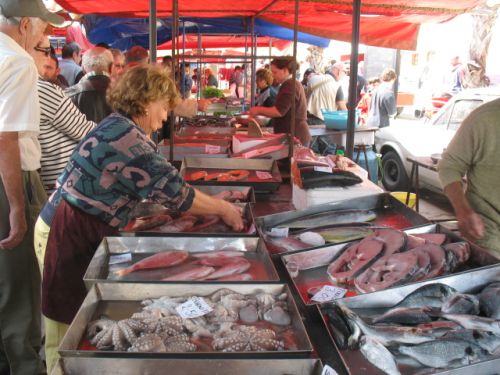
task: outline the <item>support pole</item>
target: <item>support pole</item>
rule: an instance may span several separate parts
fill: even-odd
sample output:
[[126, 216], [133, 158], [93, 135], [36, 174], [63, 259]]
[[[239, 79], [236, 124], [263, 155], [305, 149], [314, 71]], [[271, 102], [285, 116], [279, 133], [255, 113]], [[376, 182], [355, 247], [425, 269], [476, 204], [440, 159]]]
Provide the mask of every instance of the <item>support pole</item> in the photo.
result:
[[255, 32], [255, 17], [252, 17], [251, 22], [251, 28], [252, 46], [251, 53], [252, 57], [251, 66], [251, 90], [250, 103], [250, 107], [253, 107], [255, 105], [256, 83], [256, 58], [257, 52]]
[[[291, 109], [291, 120], [290, 129], [289, 146], [289, 150], [290, 164], [292, 155], [293, 156], [295, 129], [296, 116], [295, 112], [296, 108], [295, 93], [295, 89], [292, 98]], [[294, 30], [293, 51], [293, 58], [296, 63], [297, 57], [298, 28], [299, 4], [299, 0], [295, 0]], [[293, 69], [292, 74], [292, 78], [295, 85], [296, 83], [297, 73], [297, 69]], [[291, 163], [290, 165], [290, 172], [291, 170]]]
[[[175, 83], [176, 71], [178, 62], [176, 56], [177, 41], [178, 31], [178, 0], [173, 0], [172, 19], [172, 72], [174, 81]], [[175, 118], [173, 110], [170, 113], [170, 147], [169, 158], [170, 162], [174, 162], [174, 146], [175, 124]]]
[[149, 17], [149, 48], [151, 63], [156, 63], [157, 53], [157, 7], [156, 0], [150, 0], [149, 3], [150, 8]]

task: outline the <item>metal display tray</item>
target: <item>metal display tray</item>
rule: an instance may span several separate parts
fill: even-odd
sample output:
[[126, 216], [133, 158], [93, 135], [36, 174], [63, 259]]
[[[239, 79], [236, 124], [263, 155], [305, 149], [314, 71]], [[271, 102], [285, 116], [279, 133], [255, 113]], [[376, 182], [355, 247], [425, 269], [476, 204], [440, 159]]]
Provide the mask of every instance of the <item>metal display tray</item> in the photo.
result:
[[[257, 191], [276, 191], [279, 187], [282, 181], [281, 175], [276, 161], [264, 159], [236, 159], [232, 158], [226, 159], [217, 158], [217, 159], [186, 157], [183, 161], [180, 170], [180, 174], [188, 182], [193, 185], [210, 185], [239, 186], [252, 186]], [[187, 179], [191, 173], [198, 171], [214, 172], [218, 171], [222, 172], [232, 170], [242, 170], [267, 172], [272, 175], [272, 179], [265, 180], [261, 180], [254, 176], [250, 176], [244, 180], [236, 181], [205, 181], [201, 180], [195, 181], [191, 181]]]
[[[323, 259], [331, 258], [327, 263], [319, 263], [313, 268], [301, 270], [295, 275], [295, 269], [291, 273], [287, 265], [293, 258], [294, 254], [284, 255], [281, 258], [294, 285], [304, 303], [308, 305], [316, 303], [310, 299], [311, 296], [307, 293], [308, 289], [325, 285], [332, 285], [347, 289], [346, 297], [355, 296], [358, 294], [353, 285], [337, 284], [330, 280], [327, 273], [328, 265], [339, 256], [349, 243], [354, 243], [355, 241], [299, 252], [310, 255], [312, 257], [321, 255]], [[462, 266], [455, 274], [471, 272], [472, 273], [481, 272], [479, 268], [500, 262], [500, 260], [492, 253], [471, 243], [471, 256], [466, 265]], [[432, 233], [445, 233], [452, 242], [465, 241], [461, 237], [438, 224], [432, 224], [404, 230], [407, 234]], [[438, 283], [441, 277], [430, 279]]]
[[[232, 190], [241, 192], [246, 196], [242, 203], [254, 203], [256, 202], [254, 189], [252, 187], [244, 186], [233, 186], [229, 188], [224, 186], [217, 186], [201, 185], [196, 187], [196, 189], [202, 192], [212, 196], [227, 190]], [[156, 203], [144, 201], [137, 204], [131, 212], [129, 216], [130, 218], [134, 218], [138, 217], [155, 215], [164, 213], [166, 209], [163, 205]]]
[[[158, 282], [163, 278], [167, 277], [171, 271], [167, 268], [134, 272], [120, 278], [111, 277], [109, 262], [111, 256], [130, 253], [134, 262], [145, 257], [162, 251], [177, 250], [183, 250], [192, 253], [226, 250], [239, 251], [243, 252], [245, 257], [253, 266], [245, 273], [250, 273], [255, 278], [250, 282], [259, 282], [280, 281], [278, 276], [268, 253], [262, 240], [256, 237], [249, 238], [187, 237], [105, 237], [100, 244], [95, 253], [83, 278], [88, 290], [94, 283], [122, 283], [133, 282], [137, 283]], [[124, 267], [129, 266], [132, 262], [119, 264]], [[203, 284], [209, 281], [198, 281]], [[197, 281], [187, 281], [195, 284]]]
[[[410, 293], [424, 285], [435, 283], [447, 284], [462, 293], [475, 293], [491, 282], [500, 280], [500, 265], [493, 265], [476, 271], [463, 273], [420, 282], [405, 286], [392, 288], [387, 290], [374, 292], [369, 294], [343, 299], [343, 303], [355, 312], [365, 315], [377, 313], [383, 308], [387, 308], [395, 305]], [[468, 375], [488, 375], [497, 373], [500, 366], [500, 358], [493, 358], [485, 361], [453, 369], [432, 369], [425, 367], [405, 364], [399, 367], [402, 375], [424, 374]], [[324, 315], [321, 314], [330, 336], [348, 372], [352, 375], [370, 374], [378, 375], [383, 373], [366, 360], [359, 350], [340, 350], [333, 339], [329, 326]], [[326, 304], [318, 308], [322, 309]]]
[[[105, 357], [134, 358], [198, 358], [211, 359], [220, 358], [224, 359], [237, 358], [309, 358], [313, 348], [290, 290], [286, 284], [148, 284], [126, 283], [95, 283], [89, 291], [60, 345], [58, 350], [61, 357]], [[276, 295], [286, 292], [289, 312], [291, 317], [291, 326], [296, 340], [296, 346], [293, 350], [248, 352], [202, 352], [140, 353], [116, 351], [84, 350], [79, 347], [86, 332], [88, 323], [104, 315], [112, 319], [125, 319], [141, 309], [140, 300], [159, 298], [164, 296], [173, 297], [179, 297], [196, 295], [202, 297], [212, 293], [222, 288], [227, 288], [242, 294], [252, 294], [264, 292]]]
[[254, 359], [250, 360], [240, 359], [220, 359], [216, 360], [206, 359], [152, 359], [144, 360], [121, 358], [68, 358], [60, 358], [51, 375], [134, 375], [157, 374], [182, 375], [204, 375], [208, 374], [219, 375], [284, 375], [321, 375], [323, 368], [320, 359]]
[[120, 235], [125, 236], [181, 236], [202, 237], [206, 237], [210, 236], [215, 237], [252, 237], [256, 236], [255, 221], [253, 215], [251, 203], [235, 203], [235, 205], [242, 207], [243, 212], [243, 216], [246, 220], [248, 224], [248, 230], [245, 232], [235, 232], [231, 231], [225, 232], [163, 232], [155, 231], [155, 228], [143, 231], [130, 231], [131, 222], [120, 231]]
[[[341, 201], [312, 206], [304, 210], [298, 210], [279, 213], [255, 218], [257, 229], [263, 238], [265, 238], [265, 233], [274, 227], [286, 221], [300, 218], [305, 216], [324, 212], [356, 209], [363, 210], [375, 210], [376, 218], [371, 224], [375, 226], [385, 226], [397, 229], [403, 229], [429, 223], [429, 220], [402, 203], [391, 195], [387, 193], [382, 193]], [[266, 243], [270, 252], [274, 254], [284, 252], [278, 248], [269, 243]]]

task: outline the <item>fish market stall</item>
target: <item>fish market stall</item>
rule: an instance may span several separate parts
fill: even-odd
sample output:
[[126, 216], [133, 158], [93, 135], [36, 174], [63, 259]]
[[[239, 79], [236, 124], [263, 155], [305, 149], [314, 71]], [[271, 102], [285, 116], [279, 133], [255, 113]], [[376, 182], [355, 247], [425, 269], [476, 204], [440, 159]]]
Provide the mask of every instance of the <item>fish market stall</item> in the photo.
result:
[[215, 360], [209, 359], [151, 359], [147, 360], [108, 358], [89, 358], [67, 357], [61, 359], [51, 375], [105, 375], [116, 374], [125, 375], [158, 374], [169, 372], [175, 369], [181, 369], [182, 373], [192, 375], [196, 374], [241, 375], [321, 375], [323, 368], [320, 360], [316, 359], [255, 359], [249, 360], [243, 359], [229, 360], [219, 359]]
[[500, 345], [500, 330], [497, 322], [500, 317], [500, 266], [494, 265], [477, 271], [448, 276], [432, 281], [426, 281], [360, 296], [346, 298], [341, 301], [321, 305], [321, 311], [324, 315], [325, 323], [347, 369], [350, 374], [401, 374], [405, 375], [426, 373], [483, 375], [497, 373], [500, 363], [498, 352]]
[[105, 237], [99, 246], [84, 276], [87, 288], [98, 282], [103, 283], [130, 282], [141, 283], [182, 281], [195, 282], [208, 282], [275, 281], [279, 280], [268, 253], [262, 240], [256, 237], [251, 238], [183, 237]]
[[[349, 241], [364, 235], [370, 226], [382, 227], [389, 227], [397, 229], [401, 229], [429, 223], [427, 219], [409, 208], [387, 193], [383, 193], [359, 198], [313, 206], [306, 209], [273, 214], [256, 218], [256, 224], [262, 238], [266, 241], [269, 251], [273, 254], [309, 249], [325, 245]], [[304, 235], [304, 233], [315, 233], [316, 235]]]
[[313, 349], [289, 288], [283, 284], [200, 284], [195, 287], [185, 284], [168, 284], [98, 283], [93, 285], [68, 330], [59, 348], [62, 357], [164, 358], [204, 358], [208, 359], [223, 358], [308, 358]]
[[367, 293], [434, 278], [453, 273], [481, 272], [481, 267], [497, 263], [500, 261], [493, 253], [465, 241], [436, 223], [402, 231], [386, 228], [372, 228], [361, 241], [350, 242], [282, 256], [282, 260], [302, 300], [307, 304], [322, 302], [318, 294], [325, 285], [339, 288], [347, 297]]

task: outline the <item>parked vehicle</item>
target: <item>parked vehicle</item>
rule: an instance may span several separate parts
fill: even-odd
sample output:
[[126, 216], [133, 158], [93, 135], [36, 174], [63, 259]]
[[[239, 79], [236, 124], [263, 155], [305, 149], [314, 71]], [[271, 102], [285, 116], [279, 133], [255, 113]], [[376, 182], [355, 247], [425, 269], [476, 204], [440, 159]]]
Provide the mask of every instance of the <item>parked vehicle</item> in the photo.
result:
[[[407, 161], [407, 157], [429, 156], [442, 153], [467, 115], [473, 110], [482, 104], [500, 97], [500, 87], [487, 87], [489, 88], [472, 89], [463, 91], [453, 97], [429, 120], [410, 120], [398, 119], [389, 126], [381, 129], [375, 134], [375, 144], [378, 152], [382, 154], [382, 182], [385, 188], [390, 191], [404, 191], [408, 190], [411, 163]], [[419, 179], [421, 184], [434, 190], [442, 191], [437, 173], [424, 168], [419, 168]]]

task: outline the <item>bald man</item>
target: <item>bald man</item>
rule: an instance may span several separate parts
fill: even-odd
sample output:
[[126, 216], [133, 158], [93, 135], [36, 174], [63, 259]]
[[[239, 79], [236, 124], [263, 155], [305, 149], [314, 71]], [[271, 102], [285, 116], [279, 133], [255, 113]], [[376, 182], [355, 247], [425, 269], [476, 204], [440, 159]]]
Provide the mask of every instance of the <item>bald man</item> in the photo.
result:
[[98, 123], [111, 113], [111, 109], [106, 102], [106, 91], [111, 81], [110, 75], [113, 62], [113, 55], [109, 50], [102, 47], [95, 47], [86, 51], [82, 58], [82, 64], [85, 74], [79, 83], [65, 90], [66, 95], [68, 95], [81, 112], [85, 114], [88, 120]]

